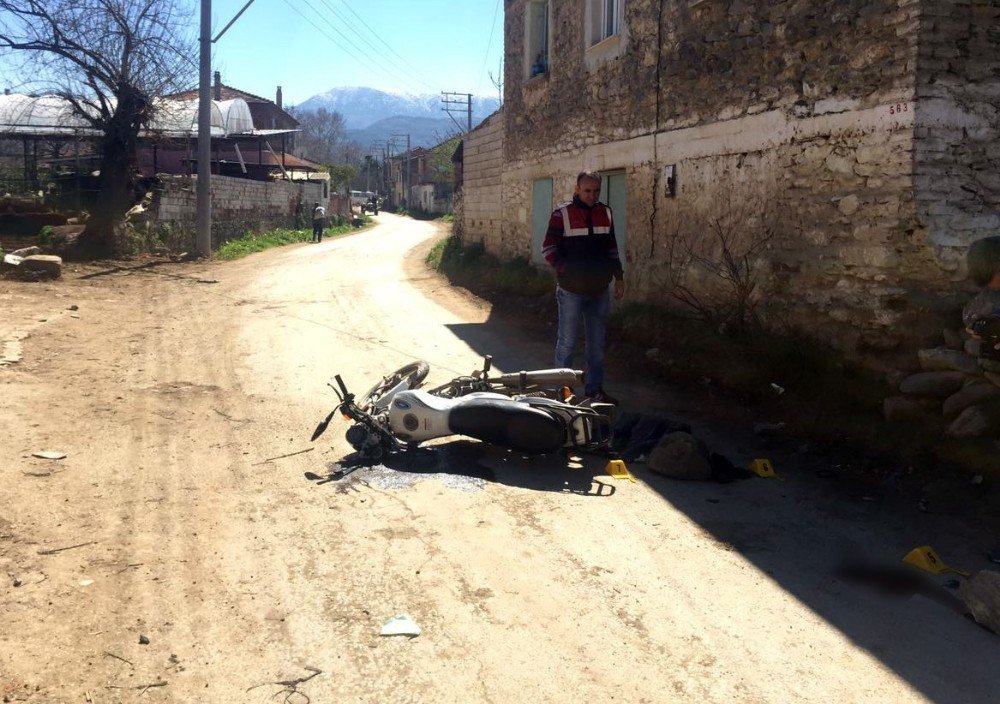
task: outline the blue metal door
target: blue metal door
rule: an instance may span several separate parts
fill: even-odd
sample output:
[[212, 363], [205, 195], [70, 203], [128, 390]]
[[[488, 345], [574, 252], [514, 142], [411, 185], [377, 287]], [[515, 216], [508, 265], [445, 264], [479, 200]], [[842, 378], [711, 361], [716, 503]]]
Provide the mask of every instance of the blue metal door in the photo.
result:
[[625, 172], [612, 172], [603, 174], [604, 178], [603, 190], [605, 194], [604, 201], [612, 209], [617, 245], [620, 259], [624, 267], [626, 261], [625, 256], [627, 231], [627, 209], [626, 176]]
[[532, 204], [532, 211], [531, 216], [533, 237], [532, 242], [531, 258], [534, 263], [545, 264], [541, 251], [544, 238], [553, 207], [553, 182], [551, 178], [544, 178], [533, 181]]

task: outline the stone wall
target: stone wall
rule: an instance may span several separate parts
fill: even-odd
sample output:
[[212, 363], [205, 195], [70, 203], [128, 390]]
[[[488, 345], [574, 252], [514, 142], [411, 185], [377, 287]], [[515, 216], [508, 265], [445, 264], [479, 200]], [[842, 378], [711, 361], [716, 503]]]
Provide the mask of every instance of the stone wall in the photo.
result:
[[[310, 182], [262, 181], [213, 175], [211, 179], [213, 248], [230, 239], [240, 237], [248, 231], [261, 232], [278, 228], [290, 228], [296, 226], [296, 215], [301, 212], [304, 224], [310, 222], [313, 203], [322, 200], [323, 184]], [[156, 224], [165, 225], [181, 230], [190, 229], [193, 233], [196, 217], [196, 178], [184, 176], [161, 176], [154, 198]]]
[[[626, 27], [609, 59], [604, 43], [586, 51], [577, 28], [584, 24], [582, 3], [552, 3], [553, 37], [549, 73], [526, 79], [522, 59], [526, 1], [506, 2], [505, 141], [501, 199], [509, 205], [500, 236], [488, 245], [501, 256], [528, 255], [531, 244], [531, 182], [553, 177], [556, 201], [571, 195], [574, 177], [580, 170], [625, 170], [627, 185], [626, 273], [629, 299], [669, 302], [671, 244], [678, 228], [699, 218], [721, 217], [750, 203], [780, 214], [780, 237], [769, 243], [760, 262], [761, 302], [775, 319], [805, 327], [849, 352], [884, 351], [935, 335], [951, 303], [946, 295], [966, 243], [987, 233], [997, 217], [997, 0], [807, 0], [768, 2], [762, 0], [632, 1], [625, 3]], [[676, 192], [667, 194], [665, 167], [676, 173]]]
[[499, 251], [499, 241], [504, 213], [501, 195], [502, 156], [504, 139], [503, 126], [503, 111], [501, 110], [488, 118], [475, 129], [464, 136], [463, 143], [463, 178], [460, 196], [455, 198], [456, 216], [463, 239], [470, 242], [484, 243], [494, 251]]
[[918, 214], [939, 265], [955, 279], [964, 276], [964, 251], [971, 241], [1000, 232], [1000, 48], [997, 36], [1000, 25], [1000, 0], [924, 0], [919, 34], [915, 163], [915, 186]]

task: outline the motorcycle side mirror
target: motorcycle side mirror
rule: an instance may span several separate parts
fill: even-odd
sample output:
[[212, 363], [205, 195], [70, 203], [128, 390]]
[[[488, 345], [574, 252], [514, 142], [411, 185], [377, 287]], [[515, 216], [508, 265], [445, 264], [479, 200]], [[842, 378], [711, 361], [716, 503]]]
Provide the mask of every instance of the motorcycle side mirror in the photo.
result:
[[322, 435], [326, 430], [336, 411], [336, 408], [327, 415], [327, 416], [317, 427], [314, 432], [311, 438], [311, 441], [314, 441]]
[[490, 370], [492, 365], [492, 356], [487, 354], [484, 358], [483, 374], [483, 378], [485, 378]]

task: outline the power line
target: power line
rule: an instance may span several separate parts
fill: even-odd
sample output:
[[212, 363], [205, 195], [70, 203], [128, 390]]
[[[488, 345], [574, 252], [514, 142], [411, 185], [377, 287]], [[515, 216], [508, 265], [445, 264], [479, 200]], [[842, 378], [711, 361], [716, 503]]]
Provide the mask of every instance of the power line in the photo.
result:
[[[392, 64], [392, 68], [406, 72], [417, 82], [432, 90], [432, 86], [424, 81], [422, 77], [410, 66], [410, 62], [399, 55], [370, 27], [349, 7], [345, 5], [365, 28], [394, 54], [398, 57], [402, 63], [397, 63], [388, 57], [382, 56], [383, 50], [369, 41], [363, 33], [358, 32], [356, 36], [371, 48], [379, 56]], [[329, 0], [319, 0], [346, 26], [351, 27], [351, 20], [346, 17], [331, 4]]]
[[489, 53], [492, 47], [492, 42], [500, 7], [501, 0], [497, 0], [496, 4], [488, 42], [484, 58], [483, 67], [480, 73], [479, 83], [477, 84], [476, 91], [478, 94], [481, 89], [482, 77], [486, 70], [486, 65], [489, 58]]
[[[331, 41], [339, 49], [352, 58], [360, 58], [344, 47], [333, 37], [300, 10], [288, 0], [284, 0], [285, 4], [298, 14], [309, 24], [321, 34]], [[359, 52], [365, 60], [370, 61], [372, 65], [382, 71], [389, 77], [393, 79], [398, 79], [398, 76], [393, 72], [369, 57], [365, 56], [365, 52], [359, 47], [346, 35], [336, 27], [332, 25], [329, 20], [325, 20], [331, 29], [339, 35]], [[308, 0], [304, 0], [305, 3], [317, 16], [324, 17]]]

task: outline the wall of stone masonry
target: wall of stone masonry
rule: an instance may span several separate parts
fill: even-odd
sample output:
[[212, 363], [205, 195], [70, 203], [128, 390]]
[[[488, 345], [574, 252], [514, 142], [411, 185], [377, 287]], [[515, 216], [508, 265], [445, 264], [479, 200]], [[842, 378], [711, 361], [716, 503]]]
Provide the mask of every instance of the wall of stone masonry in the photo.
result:
[[1000, 233], [1000, 38], [1000, 0], [923, 0], [917, 66], [917, 114], [915, 120], [915, 183], [918, 214], [939, 265], [952, 278], [964, 277], [964, 255], [967, 244], [982, 237]]
[[499, 111], [487, 119], [463, 138], [463, 181], [460, 196], [456, 198], [456, 220], [460, 225], [463, 241], [483, 243], [494, 252], [499, 250], [504, 210], [501, 198], [501, 185], [503, 140], [503, 112]]
[[[310, 219], [313, 202], [322, 201], [323, 184], [309, 182], [261, 181], [214, 175], [211, 180], [213, 246], [242, 235], [247, 231], [262, 232], [270, 229], [293, 227], [297, 213], [300, 209]], [[168, 224], [182, 228], [193, 228], [196, 216], [196, 178], [184, 176], [161, 176], [160, 184], [155, 191], [154, 205], [157, 224]]]
[[[531, 241], [531, 183], [536, 178], [552, 177], [557, 201], [570, 195], [575, 174], [583, 169], [626, 170], [628, 195], [627, 272], [630, 299], [667, 300], [664, 272], [670, 231], [693, 208], [720, 215], [735, 195], [786, 212], [784, 237], [769, 248], [763, 267], [767, 305], [778, 319], [801, 325], [850, 352], [884, 352], [906, 341], [925, 341], [940, 331], [941, 316], [956, 303], [948, 297], [949, 267], [934, 245], [935, 229], [962, 227], [962, 221], [946, 218], [928, 224], [929, 200], [913, 190], [923, 151], [913, 141], [926, 135], [917, 89], [918, 57], [926, 55], [925, 7], [945, 0], [749, 2], [738, 0], [662, 2], [626, 2], [627, 43], [619, 57], [592, 66], [577, 32], [558, 32], [558, 28], [583, 24], [581, 3], [553, 3], [555, 35], [549, 74], [526, 80], [523, 70], [524, 2], [506, 2], [505, 144], [502, 195], [510, 210], [495, 250], [503, 256], [528, 254]], [[978, 16], [988, 15], [986, 27], [948, 24], [946, 44], [956, 45], [963, 30], [983, 57], [996, 55], [995, 17], [980, 7]], [[936, 168], [952, 174], [956, 161], [969, 161], [973, 146], [965, 141], [939, 158]], [[987, 165], [998, 142], [982, 131], [975, 146]], [[664, 166], [676, 168], [679, 189], [673, 198], [665, 193]], [[993, 221], [977, 211], [976, 233]], [[964, 191], [959, 183], [948, 185], [956, 202]], [[973, 0], [993, 9], [999, 0]], [[978, 169], [979, 183], [993, 181]], [[943, 19], [936, 35], [946, 32]]]

